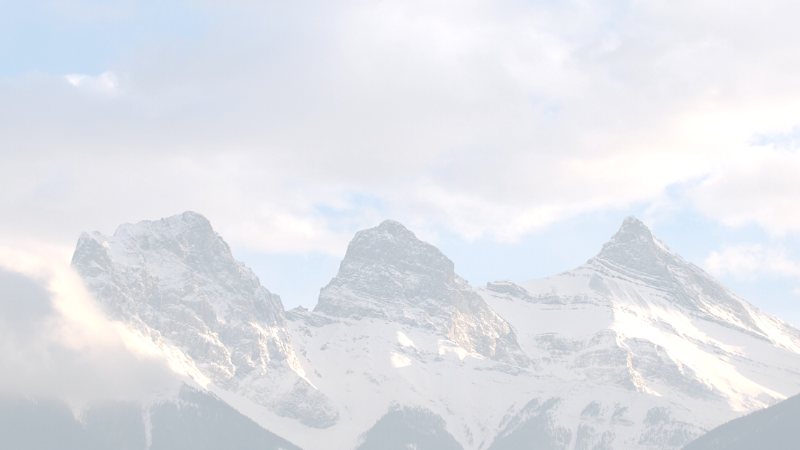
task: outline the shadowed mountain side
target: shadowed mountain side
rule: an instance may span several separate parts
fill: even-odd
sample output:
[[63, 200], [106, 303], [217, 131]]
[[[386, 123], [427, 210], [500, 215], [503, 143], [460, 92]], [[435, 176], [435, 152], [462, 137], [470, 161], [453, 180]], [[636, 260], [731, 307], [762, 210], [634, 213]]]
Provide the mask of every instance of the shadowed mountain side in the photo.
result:
[[800, 395], [797, 395], [765, 409], [754, 412], [746, 416], [733, 420], [714, 429], [687, 445], [683, 450], [754, 450], [758, 449], [781, 450], [795, 450], [800, 448]]
[[[216, 450], [224, 449], [261, 450], [301, 450], [297, 446], [264, 429], [219, 399], [209, 394], [184, 387], [175, 401], [160, 402], [144, 409], [140, 404], [132, 402], [108, 402], [87, 408], [78, 419], [65, 403], [54, 400], [35, 400], [19, 398], [0, 398], [0, 447], [5, 449], [32, 450]], [[147, 441], [148, 424], [151, 437], [149, 445]], [[149, 414], [149, 424], [144, 421]]]
[[415, 408], [406, 407], [392, 410], [386, 414], [368, 431], [363, 435], [363, 442], [356, 450], [405, 450], [409, 449], [422, 450], [463, 450], [463, 448], [446, 429], [445, 421], [439, 416], [423, 408]]
[[572, 439], [572, 434], [569, 429], [557, 426], [553, 418], [553, 412], [560, 404], [560, 398], [552, 398], [541, 403], [536, 399], [531, 401], [516, 415], [505, 423], [504, 427], [495, 438], [488, 450], [569, 450]]
[[107, 404], [100, 407], [105, 413], [105, 422], [112, 422], [115, 426], [106, 428], [95, 426], [93, 413], [87, 414], [87, 422], [85, 427], [78, 421], [70, 408], [63, 402], [52, 400], [36, 400], [4, 397], [0, 401], [0, 440], [3, 448], [31, 450], [142, 450], [146, 448], [146, 438], [140, 405], [123, 403], [115, 404]]
[[207, 393], [184, 387], [178, 397], [179, 403], [170, 402], [158, 405], [151, 410], [152, 432], [152, 444], [148, 450], [183, 450], [254, 449], [265, 450], [270, 449], [301, 450], [286, 440], [263, 428], [216, 397]]

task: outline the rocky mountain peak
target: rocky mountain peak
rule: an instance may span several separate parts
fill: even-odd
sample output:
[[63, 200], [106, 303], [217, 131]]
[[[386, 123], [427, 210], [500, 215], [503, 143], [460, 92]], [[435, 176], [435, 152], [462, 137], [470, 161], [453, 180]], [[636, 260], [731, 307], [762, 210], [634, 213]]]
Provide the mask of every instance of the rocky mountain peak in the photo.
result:
[[454, 264], [436, 247], [417, 238], [415, 234], [398, 222], [391, 220], [386, 220], [376, 227], [357, 232], [354, 238], [349, 245], [342, 265], [348, 267], [363, 264], [380, 264], [404, 272], [426, 273], [432, 271], [442, 274], [454, 275]]
[[418, 239], [415, 234], [396, 221], [386, 220], [376, 227], [359, 231], [350, 243], [337, 275], [321, 292], [316, 310], [334, 316], [357, 317], [407, 317], [410, 309], [428, 306], [429, 313], [437, 314], [441, 310], [440, 306], [447, 304], [452, 293], [457, 290], [454, 264], [435, 247]]
[[122, 235], [140, 235], [145, 232], [156, 235], [160, 238], [165, 239], [174, 239], [203, 240], [216, 235], [208, 219], [197, 212], [187, 211], [183, 213], [152, 221], [148, 220], [141, 221], [134, 224], [123, 224], [119, 226], [115, 234]]
[[386, 219], [377, 226], [371, 229], [361, 230], [361, 234], [370, 234], [383, 233], [391, 236], [412, 239], [416, 238], [415, 234], [409, 230], [403, 225], [401, 223], [391, 219]]
[[[598, 255], [577, 270], [589, 270], [593, 278], [590, 286], [599, 297], [623, 304], [631, 299], [618, 275], [622, 275], [625, 279], [638, 285], [645, 285], [658, 290], [658, 295], [641, 296], [636, 300], [639, 305], [658, 305], [672, 309], [678, 309], [692, 316], [721, 323], [728, 327], [763, 337], [778, 346], [794, 351], [800, 347], [800, 333], [790, 325], [758, 310], [700, 268], [672, 252], [641, 221], [629, 215], [624, 221], [618, 232], [604, 245]], [[609, 270], [617, 274], [608, 275]]]
[[[294, 352], [286, 326], [283, 306], [280, 298], [263, 287], [254, 273], [234, 258], [229, 247], [202, 215], [191, 211], [162, 219], [122, 225], [110, 237], [98, 232], [81, 234], [71, 264], [83, 278], [87, 286], [112, 318], [126, 323], [161, 346], [172, 346], [187, 356], [203, 375], [222, 388], [240, 393], [280, 415], [297, 419], [310, 426], [323, 428], [338, 421], [338, 412], [330, 406], [328, 399], [309, 384]], [[275, 380], [287, 381], [288, 385], [276, 389]]]
[[375, 227], [357, 232], [349, 246], [338, 273], [321, 291], [318, 303], [314, 310], [331, 316], [358, 319], [366, 317], [392, 321], [434, 330], [468, 350], [490, 358], [525, 364], [527, 360], [521, 352], [513, 332], [505, 321], [492, 310], [467, 282], [455, 274], [453, 262], [434, 246], [420, 240], [410, 231], [398, 222], [388, 220]]
[[240, 265], [233, 257], [229, 246], [213, 229], [210, 222], [203, 215], [191, 211], [154, 221], [144, 221], [133, 224], [123, 224], [115, 232], [114, 237], [121, 241], [126, 242], [128, 246], [134, 245], [144, 251], [171, 253], [184, 260], [187, 265], [197, 270], [205, 270], [216, 265]]
[[200, 233], [209, 233], [214, 234], [212, 226], [209, 220], [201, 214], [191, 211], [185, 211], [185, 212], [157, 220], [145, 220], [132, 224], [129, 223], [120, 225], [117, 229], [123, 232], [145, 228], [160, 229], [174, 237], [185, 235], [187, 231], [193, 230]]
[[628, 216], [624, 220], [620, 228], [603, 247], [595, 258], [619, 266], [656, 276], [664, 276], [668, 274], [667, 264], [677, 256], [672, 254], [667, 246], [652, 234], [649, 228], [634, 216]]

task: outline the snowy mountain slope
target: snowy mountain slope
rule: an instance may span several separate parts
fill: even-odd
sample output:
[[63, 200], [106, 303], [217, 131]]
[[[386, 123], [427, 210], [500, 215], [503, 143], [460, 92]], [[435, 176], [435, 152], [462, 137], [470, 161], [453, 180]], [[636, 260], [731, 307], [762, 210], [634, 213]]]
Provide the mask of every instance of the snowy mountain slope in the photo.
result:
[[[800, 363], [798, 331], [784, 322], [761, 311], [744, 301], [700, 269], [672, 253], [637, 219], [629, 217], [596, 257], [576, 269], [548, 278], [521, 283], [505, 282], [490, 283], [480, 290], [492, 308], [511, 323], [525, 352], [539, 361], [543, 373], [584, 385], [593, 383], [628, 390], [637, 403], [650, 402], [657, 398], [668, 401], [663, 410], [649, 409], [638, 417], [629, 414], [641, 427], [664, 413], [672, 417], [665, 424], [684, 422], [683, 431], [670, 437], [668, 432], [660, 438], [644, 429], [635, 441], [644, 445], [650, 440], [669, 443], [674, 448], [684, 444], [699, 432], [732, 418], [735, 414], [761, 408], [800, 391]], [[612, 426], [608, 430], [618, 435], [624, 427]], [[617, 440], [612, 448], [620, 448]]]
[[[330, 440], [336, 443], [329, 448], [350, 449], [359, 443], [358, 437], [373, 426], [379, 419], [397, 406], [422, 407], [445, 420], [447, 431], [466, 447], [474, 444], [473, 430], [496, 425], [516, 396], [525, 391], [535, 391], [518, 374], [526, 369], [495, 361], [469, 352], [454, 342], [442, 337], [436, 330], [414, 327], [402, 323], [373, 319], [360, 320], [333, 318], [328, 323], [320, 324], [321, 314], [292, 309], [287, 315], [301, 362], [308, 372], [311, 381], [330, 396], [341, 412], [340, 422], [316, 436], [307, 435], [295, 437], [279, 428], [275, 429], [307, 448], [318, 448], [318, 443]], [[483, 391], [476, 395], [476, 389]]]
[[224, 389], [238, 392], [280, 415], [295, 418], [311, 427], [326, 427], [336, 422], [338, 413], [325, 396], [308, 383], [295, 355], [285, 323], [283, 307], [279, 297], [261, 286], [256, 276], [241, 263], [234, 259], [227, 244], [214, 232], [209, 222], [199, 214], [188, 212], [157, 221], [148, 221], [120, 226], [112, 237], [96, 233], [81, 235], [73, 257], [73, 266], [83, 277], [88, 287], [106, 308], [111, 318], [126, 322], [189, 369], [202, 385], [212, 382]]
[[[759, 408], [800, 390], [800, 332], [784, 322], [750, 305], [697, 267], [670, 252], [641, 222], [630, 216], [597, 256], [578, 268], [552, 277], [516, 284], [508, 282], [490, 284], [482, 291], [490, 304], [504, 317], [510, 317], [526, 353], [544, 358], [559, 358], [558, 348], [572, 348], [575, 358], [568, 362], [578, 369], [600, 351], [613, 352], [631, 363], [616, 373], [613, 366], [591, 371], [593, 377], [605, 377], [609, 381], [647, 393], [669, 389], [686, 396], [722, 399], [738, 412]], [[610, 344], [602, 350], [592, 350], [588, 345], [604, 339]]]
[[[477, 290], [490, 308], [508, 324], [527, 360], [494, 360], [457, 341], [436, 325], [443, 307], [451, 304], [446, 289], [436, 291], [437, 281], [455, 276], [442, 253], [410, 237], [398, 224], [389, 222], [357, 234], [337, 276], [322, 292], [314, 312], [296, 309], [286, 315], [301, 364], [312, 382], [329, 395], [343, 413], [340, 423], [324, 431], [345, 449], [358, 445], [357, 436], [397, 405], [423, 408], [445, 421], [447, 430], [466, 449], [524, 448], [532, 442], [564, 449], [676, 449], [713, 427], [744, 412], [765, 406], [800, 390], [800, 366], [795, 329], [749, 305], [700, 270], [673, 254], [636, 219], [629, 218], [596, 258], [571, 272], [527, 283], [497, 282]], [[312, 449], [315, 440], [298, 437], [300, 444]], [[466, 283], [458, 289], [475, 293]]]
[[[800, 332], [751, 306], [699, 269], [669, 251], [642, 223], [630, 217], [596, 257], [574, 270], [540, 280], [521, 283], [501, 281], [476, 289], [455, 274], [453, 262], [397, 222], [389, 221], [355, 234], [337, 275], [322, 291], [314, 312], [299, 308], [284, 313], [279, 299], [264, 289], [198, 214], [121, 227], [114, 236], [82, 236], [74, 263], [114, 316], [140, 329], [144, 337], [158, 343], [208, 390], [262, 426], [307, 450], [373, 448], [401, 442], [421, 450], [438, 446], [471, 450], [544, 448], [570, 450], [676, 450], [718, 424], [800, 392]], [[291, 413], [279, 405], [300, 405]]]

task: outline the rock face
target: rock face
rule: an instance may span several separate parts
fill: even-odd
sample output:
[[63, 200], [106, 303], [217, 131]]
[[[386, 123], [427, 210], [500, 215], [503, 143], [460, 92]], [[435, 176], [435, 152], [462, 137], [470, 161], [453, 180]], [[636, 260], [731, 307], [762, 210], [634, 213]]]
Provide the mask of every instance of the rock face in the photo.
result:
[[234, 259], [228, 245], [213, 230], [207, 219], [197, 213], [188, 212], [168, 218], [119, 226], [113, 236], [105, 236], [98, 232], [81, 234], [72, 261], [73, 267], [81, 274], [90, 290], [105, 307], [111, 317], [127, 323], [157, 343], [175, 346], [188, 356], [202, 374], [222, 388], [240, 393], [284, 416], [295, 418], [310, 426], [325, 427], [334, 424], [339, 415], [323, 395], [309, 384], [294, 352], [286, 326], [283, 307], [280, 298], [263, 287], [253, 272]]
[[315, 311], [335, 317], [344, 317], [356, 319], [373, 318], [435, 330], [467, 351], [492, 359], [525, 366], [528, 360], [520, 349], [513, 331], [505, 321], [495, 313], [467, 282], [454, 273], [454, 264], [435, 247], [416, 238], [414, 234], [398, 222], [387, 220], [375, 228], [359, 231], [349, 245], [337, 275], [321, 292]]

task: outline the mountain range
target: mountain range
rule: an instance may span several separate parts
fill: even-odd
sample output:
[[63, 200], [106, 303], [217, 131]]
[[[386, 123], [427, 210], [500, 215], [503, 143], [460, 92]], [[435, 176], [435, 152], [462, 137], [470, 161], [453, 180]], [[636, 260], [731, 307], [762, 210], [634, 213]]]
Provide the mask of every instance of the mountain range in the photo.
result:
[[[233, 257], [231, 250], [202, 215], [189, 212], [159, 220], [121, 225], [111, 237], [97, 232], [80, 235], [71, 263], [108, 316], [132, 329], [168, 359], [186, 385], [180, 391], [134, 406], [144, 430], [160, 429], [153, 412], [191, 400], [209, 411], [224, 411], [240, 427], [260, 426], [272, 448], [335, 449], [562, 449], [567, 450], [680, 449], [720, 424], [776, 403], [800, 392], [800, 330], [750, 304], [700, 269], [674, 253], [641, 222], [629, 216], [596, 256], [577, 268], [546, 278], [522, 282], [501, 280], [476, 288], [457, 275], [452, 260], [399, 223], [391, 220], [358, 232], [350, 243], [336, 276], [321, 290], [316, 308], [284, 310], [280, 298], [261, 285], [254, 273]], [[155, 448], [160, 441], [147, 433], [144, 440], [125, 448]], [[173, 422], [185, 421], [178, 406]]]

